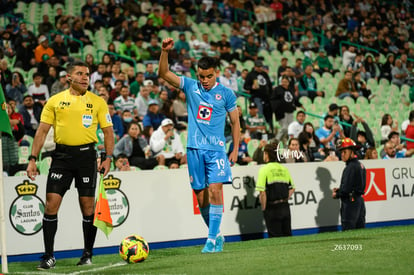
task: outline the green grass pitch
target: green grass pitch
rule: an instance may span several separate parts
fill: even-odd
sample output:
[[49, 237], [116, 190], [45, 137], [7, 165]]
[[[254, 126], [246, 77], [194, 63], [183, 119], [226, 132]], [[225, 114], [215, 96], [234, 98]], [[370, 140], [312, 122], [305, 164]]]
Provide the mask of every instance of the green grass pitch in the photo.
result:
[[202, 246], [197, 246], [178, 248], [151, 250], [148, 259], [142, 263], [136, 264], [124, 264], [117, 254], [94, 256], [93, 265], [79, 267], [75, 266], [79, 258], [58, 259], [55, 269], [47, 271], [37, 271], [35, 268], [38, 262], [9, 263], [9, 274], [112, 274], [246, 274], [349, 274], [353, 273], [362, 274], [414, 274], [414, 225], [409, 226], [397, 226], [320, 234], [229, 243], [225, 244], [224, 252], [215, 254], [201, 254]]

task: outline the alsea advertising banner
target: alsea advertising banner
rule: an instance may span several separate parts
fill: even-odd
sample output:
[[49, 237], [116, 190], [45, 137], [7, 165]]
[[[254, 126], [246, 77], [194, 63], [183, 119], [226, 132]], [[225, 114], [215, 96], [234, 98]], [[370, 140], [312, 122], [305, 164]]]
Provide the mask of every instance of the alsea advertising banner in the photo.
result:
[[[189, 184], [187, 169], [126, 172], [112, 172], [105, 178], [104, 183], [114, 228], [108, 239], [99, 231], [95, 247], [117, 246], [124, 237], [130, 234], [140, 234], [150, 243], [186, 240], [207, 237], [207, 228], [200, 216], [195, 198]], [[289, 202], [291, 206], [293, 230], [319, 228], [321, 232], [327, 227], [340, 225], [339, 213], [340, 201], [332, 199], [332, 189], [339, 186], [344, 163], [339, 162], [319, 163], [287, 164], [297, 189]], [[414, 219], [414, 213], [412, 209], [414, 193], [414, 159], [400, 159], [398, 160], [372, 160], [363, 162], [367, 169], [366, 195], [367, 222], [382, 222]], [[5, 205], [9, 218], [6, 222], [8, 255], [17, 255], [43, 252], [42, 219], [44, 211], [46, 176], [41, 175], [33, 182], [24, 177], [5, 177]], [[224, 210], [221, 230], [226, 236], [265, 232], [265, 227], [255, 186], [255, 182], [260, 166], [239, 166], [233, 168], [233, 182], [224, 186]], [[55, 242], [55, 251], [83, 249], [82, 219], [76, 190], [73, 186], [64, 197], [58, 217], [58, 229]]]

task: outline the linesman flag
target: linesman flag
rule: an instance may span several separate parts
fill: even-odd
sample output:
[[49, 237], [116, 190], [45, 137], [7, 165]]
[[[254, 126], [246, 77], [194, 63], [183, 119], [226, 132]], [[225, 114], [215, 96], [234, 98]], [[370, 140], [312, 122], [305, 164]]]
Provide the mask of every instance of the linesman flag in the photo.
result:
[[0, 132], [4, 132], [7, 133], [12, 136], [12, 132], [10, 122], [7, 111], [7, 107], [4, 94], [3, 91], [1, 84], [0, 86]]
[[96, 202], [94, 218], [94, 225], [98, 228], [103, 231], [107, 238], [112, 231], [113, 230], [112, 219], [110, 214], [110, 210], [103, 182], [103, 174], [101, 174], [100, 177], [99, 192], [98, 197]]

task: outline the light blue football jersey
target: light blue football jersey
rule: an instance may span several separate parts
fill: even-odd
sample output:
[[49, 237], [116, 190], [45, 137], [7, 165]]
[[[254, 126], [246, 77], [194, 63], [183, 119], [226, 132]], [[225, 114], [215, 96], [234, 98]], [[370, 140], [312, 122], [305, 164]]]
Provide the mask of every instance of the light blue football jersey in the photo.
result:
[[225, 151], [226, 143], [224, 135], [224, 131], [226, 116], [226, 112], [231, 112], [236, 109], [236, 97], [233, 91], [217, 83], [215, 87], [207, 91], [202, 86], [199, 81], [186, 77], [182, 76], [180, 80], [180, 87], [186, 95], [188, 118], [188, 128], [187, 147], [189, 148], [218, 151]]

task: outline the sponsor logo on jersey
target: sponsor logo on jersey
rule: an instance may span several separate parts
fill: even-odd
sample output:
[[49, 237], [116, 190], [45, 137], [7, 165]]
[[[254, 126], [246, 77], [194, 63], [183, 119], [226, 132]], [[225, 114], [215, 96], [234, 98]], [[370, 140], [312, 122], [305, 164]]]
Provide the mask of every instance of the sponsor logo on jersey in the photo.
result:
[[112, 123], [112, 121], [111, 117], [109, 113], [107, 113], [106, 116], [106, 120], [108, 123]]
[[222, 99], [222, 96], [220, 94], [216, 94], [215, 97], [217, 101], [218, 99], [218, 101]]
[[206, 121], [210, 121], [212, 113], [212, 108], [206, 106], [200, 105], [198, 109], [198, 113], [197, 118], [198, 119]]

